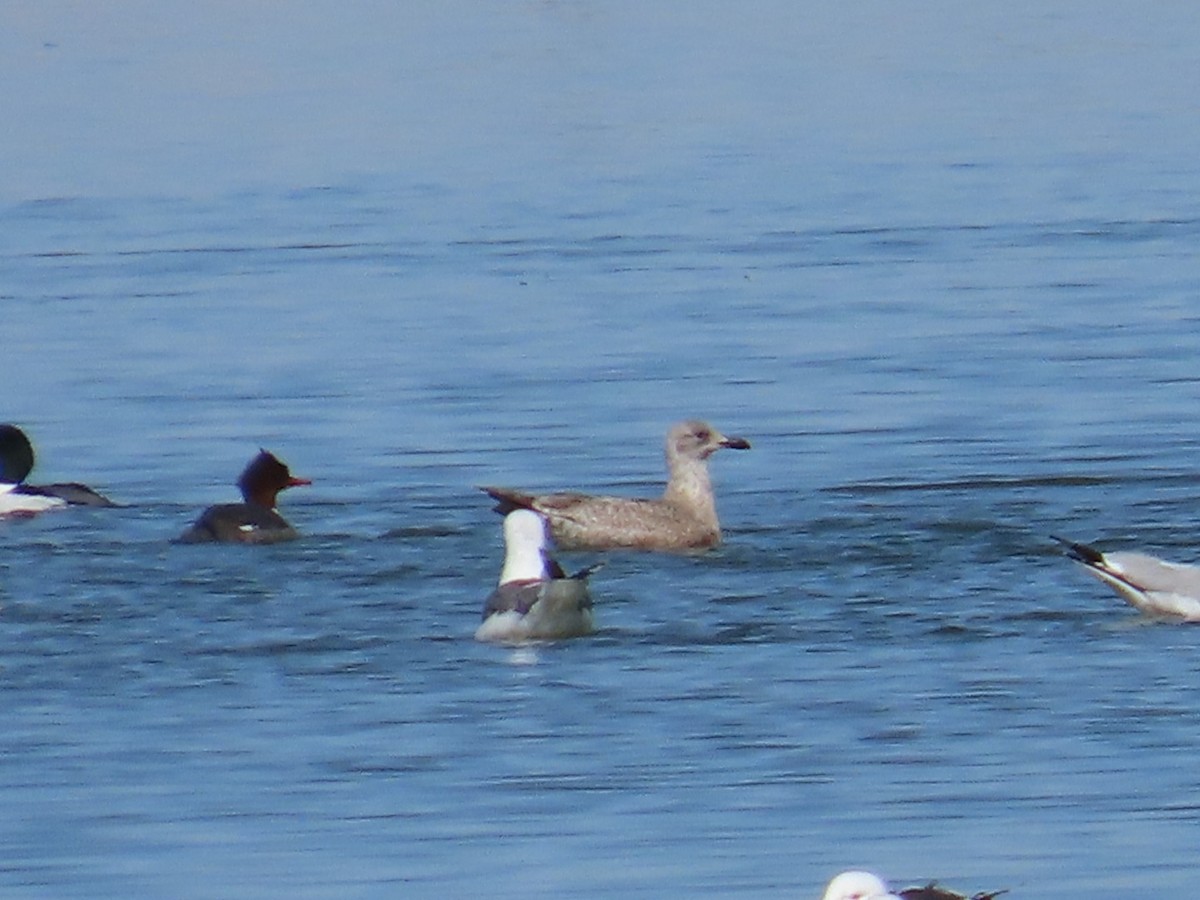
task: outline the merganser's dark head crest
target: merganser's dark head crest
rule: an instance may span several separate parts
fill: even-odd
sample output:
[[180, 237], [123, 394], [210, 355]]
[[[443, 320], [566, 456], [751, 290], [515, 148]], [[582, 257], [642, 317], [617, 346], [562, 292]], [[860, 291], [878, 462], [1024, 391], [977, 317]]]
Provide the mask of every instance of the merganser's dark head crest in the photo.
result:
[[239, 478], [237, 484], [245, 500], [271, 509], [275, 508], [277, 495], [280, 491], [291, 487], [311, 484], [310, 480], [293, 476], [287, 466], [271, 453], [263, 449], [247, 466]]
[[32, 446], [26, 435], [19, 427], [9, 424], [0, 424], [0, 483], [15, 484], [23, 482], [32, 470], [35, 460]]

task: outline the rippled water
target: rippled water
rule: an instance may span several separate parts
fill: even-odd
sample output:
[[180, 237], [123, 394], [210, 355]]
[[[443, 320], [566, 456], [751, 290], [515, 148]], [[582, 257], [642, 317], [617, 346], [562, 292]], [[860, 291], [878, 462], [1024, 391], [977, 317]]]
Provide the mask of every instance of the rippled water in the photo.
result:
[[[0, 14], [1, 109], [25, 128], [0, 148], [1, 419], [22, 423], [37, 444], [41, 480], [85, 480], [128, 505], [0, 524], [0, 888], [9, 897], [812, 896], [840, 868], [1065, 900], [1187, 891], [1200, 829], [1200, 781], [1189, 761], [1200, 736], [1200, 629], [1146, 621], [1059, 558], [1049, 532], [1196, 561], [1197, 140], [1191, 72], [1200, 23], [1189, 9], [1153, 17], [1104, 4], [961, 9], [926, 3], [912, 8], [528, 3], [344, 10], [306, 1], [283, 12], [221, 4], [174, 13], [122, 3], [125, 19], [53, 4]], [[500, 528], [477, 484], [653, 493], [662, 479], [661, 438], [670, 422], [696, 414], [754, 442], [754, 450], [713, 459], [727, 542], [703, 556], [612, 555], [593, 583], [601, 631], [591, 638], [513, 651], [470, 639], [501, 558]], [[169, 545], [203, 505], [235, 497], [232, 480], [261, 444], [315, 483], [284, 495], [282, 511], [305, 535], [295, 544], [254, 548]]]

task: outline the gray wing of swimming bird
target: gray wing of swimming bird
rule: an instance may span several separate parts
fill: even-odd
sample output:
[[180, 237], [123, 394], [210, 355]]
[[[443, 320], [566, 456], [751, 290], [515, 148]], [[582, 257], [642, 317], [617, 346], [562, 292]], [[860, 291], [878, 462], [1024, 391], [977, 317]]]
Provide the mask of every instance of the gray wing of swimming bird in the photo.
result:
[[1200, 620], [1200, 568], [1170, 562], [1145, 554], [1133, 552], [1105, 553], [1089, 545], [1054, 537], [1066, 547], [1068, 556], [1081, 564], [1091, 574], [1107, 584], [1138, 609], [1154, 615], [1174, 616], [1190, 620]]
[[176, 543], [199, 543], [218, 542], [263, 544], [291, 540], [300, 535], [275, 511], [250, 503], [235, 504], [218, 504], [203, 511], [199, 518], [176, 539]]
[[509, 582], [498, 586], [488, 598], [484, 607], [482, 617], [486, 619], [493, 614], [512, 611], [525, 615], [542, 596], [544, 588], [552, 582], [541, 580], [523, 580]]
[[585, 579], [572, 577], [567, 579], [557, 579], [543, 583], [539, 600], [530, 617], [532, 621], [531, 632], [542, 636], [560, 638], [590, 633], [594, 627], [592, 614], [593, 604]]
[[898, 892], [898, 896], [904, 900], [991, 900], [1009, 892], [1006, 890], [976, 893], [969, 898], [965, 895], [943, 888], [934, 882], [924, 886], [904, 889]]
[[569, 578], [551, 580], [508, 582], [498, 587], [489, 597], [485, 605], [481, 630], [486, 630], [490, 622], [499, 622], [504, 614], [512, 612], [521, 616], [519, 624], [511, 623], [511, 630], [502, 628], [483, 637], [477, 632], [477, 638], [487, 640], [559, 639], [589, 634], [593, 629], [592, 602], [584, 579]]
[[57, 483], [45, 485], [32, 485], [22, 484], [18, 486], [18, 492], [27, 494], [59, 498], [70, 505], [77, 505], [115, 508], [120, 505], [81, 483]]
[[595, 572], [604, 567], [605, 562], [601, 561], [587, 566], [568, 576], [562, 576], [577, 581], [585, 581]]

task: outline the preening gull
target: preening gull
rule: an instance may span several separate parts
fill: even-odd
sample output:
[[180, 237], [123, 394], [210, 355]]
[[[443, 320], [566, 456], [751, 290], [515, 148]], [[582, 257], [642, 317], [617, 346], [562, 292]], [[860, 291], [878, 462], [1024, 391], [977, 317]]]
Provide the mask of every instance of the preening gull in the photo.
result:
[[311, 484], [310, 480], [293, 476], [286, 464], [266, 450], [261, 450], [242, 472], [237, 483], [245, 502], [211, 506], [204, 510], [195, 522], [176, 541], [180, 543], [201, 543], [212, 542], [266, 544], [295, 539], [299, 533], [276, 511], [277, 497], [282, 490], [292, 487]]
[[864, 871], [847, 871], [836, 876], [827, 887], [822, 900], [993, 900], [1008, 891], [982, 892], [968, 897], [941, 887], [933, 882], [924, 886], [907, 888], [894, 893], [890, 892], [885, 882], [874, 874]]
[[485, 603], [482, 622], [475, 634], [476, 640], [506, 643], [567, 638], [589, 634], [595, 627], [586, 578], [599, 566], [591, 566], [569, 577], [547, 554], [546, 523], [540, 515], [528, 509], [516, 509], [504, 518], [505, 558], [498, 586]]
[[72, 505], [115, 507], [115, 503], [85, 485], [77, 483], [63, 483], [44, 485], [31, 485], [24, 482], [34, 467], [35, 458], [32, 445], [23, 430], [13, 424], [0, 424], [0, 517], [11, 515], [25, 516], [46, 510]]
[[1190, 621], [1200, 621], [1200, 567], [1178, 564], [1140, 553], [1132, 552], [1105, 553], [1089, 545], [1053, 536], [1054, 540], [1065, 546], [1068, 557], [1080, 563], [1085, 570], [1114, 589], [1134, 607], [1150, 615], [1172, 617]]
[[750, 449], [749, 441], [739, 437], [727, 437], [705, 422], [690, 420], [673, 425], [664, 442], [669, 481], [661, 499], [638, 499], [570, 493], [535, 494], [499, 487], [481, 488], [497, 501], [496, 511], [506, 514], [519, 508], [531, 509], [546, 518], [553, 538], [559, 549], [628, 549], [674, 551], [710, 548], [720, 543], [721, 533], [706, 459], [719, 448]]

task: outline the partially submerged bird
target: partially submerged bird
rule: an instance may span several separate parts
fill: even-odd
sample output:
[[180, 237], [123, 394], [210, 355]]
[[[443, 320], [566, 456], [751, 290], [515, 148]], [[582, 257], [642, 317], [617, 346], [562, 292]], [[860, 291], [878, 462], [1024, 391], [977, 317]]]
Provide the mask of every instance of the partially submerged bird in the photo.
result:
[[226, 542], [261, 544], [280, 542], [297, 538], [299, 533], [276, 511], [277, 496], [280, 491], [291, 487], [311, 484], [310, 480], [293, 476], [286, 465], [266, 450], [261, 450], [243, 471], [237, 483], [245, 502], [210, 506], [202, 512], [198, 519], [176, 541], [180, 543]]
[[117, 504], [83, 484], [73, 482], [44, 485], [31, 485], [25, 481], [34, 467], [35, 457], [31, 443], [23, 430], [13, 424], [0, 424], [0, 516], [28, 516], [45, 510], [74, 505], [113, 507]]
[[706, 460], [719, 448], [750, 449], [750, 443], [741, 437], [727, 437], [705, 422], [690, 420], [675, 424], [668, 433], [665, 442], [668, 482], [661, 499], [638, 499], [570, 493], [535, 494], [499, 487], [481, 488], [497, 501], [496, 510], [504, 515], [521, 508], [531, 509], [546, 518], [556, 545], [561, 549], [628, 549], [674, 551], [710, 548], [720, 543], [721, 532]]
[[898, 900], [897, 895], [890, 893], [885, 883], [877, 875], [864, 871], [853, 870], [840, 873], [830, 881], [821, 900]]
[[1008, 891], [982, 892], [970, 897], [942, 888], [934, 883], [919, 887], [906, 888], [895, 893], [890, 892], [885, 882], [873, 873], [855, 870], [841, 873], [829, 882], [822, 900], [993, 900]]
[[595, 628], [586, 579], [599, 565], [592, 566], [568, 577], [547, 552], [546, 524], [541, 516], [531, 510], [517, 509], [504, 518], [505, 558], [498, 586], [485, 602], [482, 622], [475, 634], [476, 640], [515, 643], [531, 640], [549, 640], [586, 635]]
[[1054, 540], [1065, 546], [1068, 557], [1080, 563], [1087, 572], [1110, 586], [1134, 607], [1149, 615], [1178, 618], [1189, 621], [1200, 621], [1200, 567], [1178, 564], [1137, 552], [1105, 553], [1089, 545], [1053, 536]]

